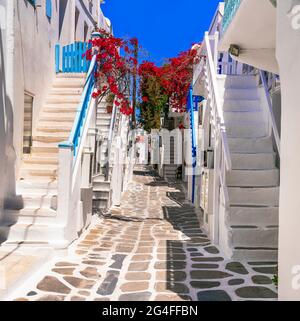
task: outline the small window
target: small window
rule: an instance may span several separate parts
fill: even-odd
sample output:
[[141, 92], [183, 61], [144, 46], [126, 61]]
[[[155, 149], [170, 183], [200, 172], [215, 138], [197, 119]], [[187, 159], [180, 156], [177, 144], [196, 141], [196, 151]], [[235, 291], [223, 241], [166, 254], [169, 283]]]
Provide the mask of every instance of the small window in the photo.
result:
[[50, 20], [52, 16], [52, 0], [46, 0], [46, 15]]
[[26, 0], [33, 5], [35, 8], [36, 4], [36, 0]]

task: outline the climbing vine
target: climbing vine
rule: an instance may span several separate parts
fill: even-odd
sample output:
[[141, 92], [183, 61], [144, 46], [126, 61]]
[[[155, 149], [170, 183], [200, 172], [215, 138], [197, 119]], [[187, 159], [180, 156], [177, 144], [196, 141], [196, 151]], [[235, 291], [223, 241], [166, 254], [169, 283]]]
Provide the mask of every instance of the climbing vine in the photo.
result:
[[[191, 49], [180, 53], [177, 57], [168, 59], [164, 65], [160, 67], [156, 66], [154, 63], [146, 61], [141, 64], [139, 68], [139, 73], [142, 79], [141, 81], [142, 85], [141, 88], [142, 100], [145, 90], [145, 86], [143, 86], [149, 78], [155, 78], [160, 85], [160, 87], [164, 95], [168, 97], [170, 106], [173, 110], [173, 111], [182, 113], [186, 111], [187, 96], [189, 88], [191, 84], [193, 75], [193, 66], [200, 61], [199, 60], [197, 46], [195, 46]], [[152, 98], [146, 95], [145, 97], [150, 100]]]
[[191, 49], [180, 53], [177, 57], [168, 59], [164, 65], [160, 67], [149, 61], [145, 61], [139, 66], [136, 57], [136, 49], [138, 46], [138, 40], [134, 38], [127, 40], [115, 37], [104, 30], [97, 29], [101, 36], [90, 41], [92, 47], [85, 53], [86, 59], [91, 60], [94, 54], [98, 63], [98, 68], [95, 74], [96, 84], [93, 94], [94, 99], [98, 97], [103, 98], [109, 93], [113, 94], [115, 98], [115, 105], [120, 108], [121, 113], [128, 115], [132, 115], [134, 111], [129, 98], [130, 94], [128, 90], [132, 84], [131, 75], [139, 74], [139, 104], [144, 125], [147, 129], [160, 127], [160, 116], [162, 111], [168, 104], [173, 111], [182, 113], [186, 111], [187, 96], [193, 75], [193, 66], [199, 61], [197, 45]]
[[113, 94], [115, 98], [115, 105], [120, 108], [121, 113], [129, 116], [134, 112], [130, 102], [128, 88], [130, 88], [130, 76], [137, 68], [138, 62], [133, 55], [134, 51], [133, 47], [137, 45], [138, 39], [134, 38], [127, 40], [115, 37], [104, 30], [99, 29], [97, 30], [101, 35], [101, 37], [90, 40], [91, 47], [85, 54], [87, 60], [92, 60], [93, 55], [96, 55], [96, 59], [98, 63], [98, 68], [95, 74], [96, 82], [95, 90], [92, 94], [93, 98], [103, 98], [109, 93]]

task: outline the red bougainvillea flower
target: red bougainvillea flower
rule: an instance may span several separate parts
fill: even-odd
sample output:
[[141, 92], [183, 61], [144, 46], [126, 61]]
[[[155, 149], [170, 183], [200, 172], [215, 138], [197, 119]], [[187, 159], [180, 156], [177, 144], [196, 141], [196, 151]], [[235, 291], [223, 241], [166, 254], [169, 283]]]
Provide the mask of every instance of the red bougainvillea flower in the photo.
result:
[[95, 98], [99, 97], [101, 93], [101, 91], [100, 90], [96, 90], [92, 93], [92, 97]]
[[153, 77], [157, 78], [165, 93], [169, 98], [170, 107], [175, 111], [180, 113], [185, 111], [187, 102], [187, 96], [190, 85], [192, 81], [193, 73], [193, 66], [199, 61], [198, 50], [198, 46], [195, 46], [190, 50], [180, 53], [177, 57], [168, 59], [165, 65], [161, 67], [156, 66], [154, 63], [147, 61], [143, 62], [139, 67], [139, 75], [144, 78]]
[[143, 102], [149, 102], [149, 98], [145, 96], [143, 97], [142, 98]]
[[[102, 97], [102, 98], [110, 92], [115, 95], [115, 105], [120, 108], [121, 113], [128, 115], [132, 114], [130, 104], [127, 93], [128, 88], [121, 84], [125, 76], [131, 74], [136, 71], [138, 62], [134, 55], [135, 46], [139, 44], [136, 38], [125, 40], [115, 37], [104, 30], [98, 29], [102, 37], [93, 39], [89, 42], [92, 48], [87, 50], [84, 56], [88, 60], [92, 60], [93, 53], [95, 55], [98, 63], [98, 69], [95, 73], [96, 83], [96, 90], [92, 93], [93, 98]], [[121, 56], [121, 52], [125, 54]]]

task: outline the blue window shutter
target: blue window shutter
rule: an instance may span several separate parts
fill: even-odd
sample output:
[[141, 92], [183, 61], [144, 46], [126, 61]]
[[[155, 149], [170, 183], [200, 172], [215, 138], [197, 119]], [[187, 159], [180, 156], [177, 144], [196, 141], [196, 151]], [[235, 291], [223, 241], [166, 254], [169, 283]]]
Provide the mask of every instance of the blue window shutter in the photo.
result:
[[28, 2], [30, 2], [34, 7], [36, 4], [36, 0], [28, 0]]
[[52, 16], [52, 0], [46, 0], [46, 15], [50, 20]]

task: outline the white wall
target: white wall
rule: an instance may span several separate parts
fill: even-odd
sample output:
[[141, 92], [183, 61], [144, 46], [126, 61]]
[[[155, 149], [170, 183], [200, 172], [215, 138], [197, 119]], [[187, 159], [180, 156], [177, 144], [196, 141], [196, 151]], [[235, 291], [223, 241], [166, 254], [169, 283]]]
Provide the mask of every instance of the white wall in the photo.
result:
[[279, 65], [281, 81], [282, 104], [281, 135], [281, 182], [279, 212], [279, 299], [290, 300], [300, 300], [300, 200], [299, 193], [300, 171], [300, 132], [299, 128], [300, 114], [299, 100], [300, 78], [300, 29], [295, 31], [292, 27], [291, 20], [287, 14], [291, 9], [293, 0], [277, 0], [278, 11], [277, 16], [277, 47], [276, 52]]
[[[4, 177], [5, 170], [6, 166], [6, 146], [8, 114], [7, 109], [11, 109], [11, 105], [9, 100], [7, 96], [6, 83], [6, 77], [5, 79], [6, 72], [7, 54], [6, 56], [7, 45], [6, 47], [7, 27], [6, 0], [0, 0], [0, 177]], [[4, 184], [0, 184], [0, 220], [1, 220], [3, 205], [5, 191]]]
[[[75, 5], [80, 11], [78, 26], [76, 32], [76, 40], [84, 41], [84, 21], [89, 27], [89, 37], [95, 22], [101, 21], [100, 0], [93, 0], [92, 13], [89, 13], [89, 0], [52, 0], [52, 16], [50, 20], [46, 15], [46, 0], [38, 0], [36, 9], [26, 0], [0, 0], [1, 40], [0, 46], [2, 62], [0, 66], [0, 85], [2, 89], [0, 99], [0, 107], [1, 111], [0, 120], [2, 122], [0, 136], [0, 175], [5, 177], [0, 184], [2, 188], [0, 192], [0, 208], [4, 198], [14, 197], [15, 191], [15, 181], [18, 174], [23, 154], [24, 93], [30, 93], [34, 97], [33, 104], [33, 133], [36, 126], [40, 111], [46, 99], [55, 76], [55, 44], [67, 45], [75, 41]], [[6, 175], [1, 175], [1, 169]]]

